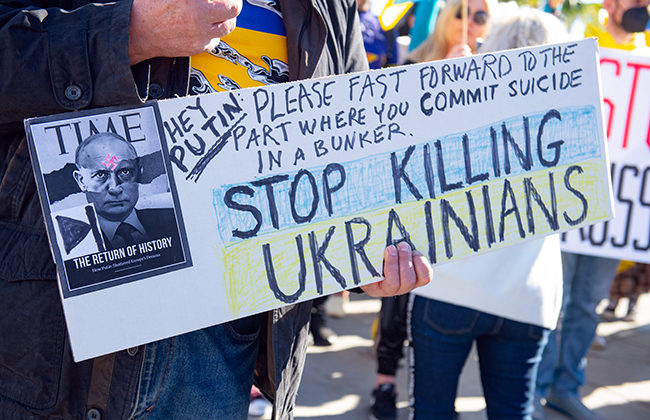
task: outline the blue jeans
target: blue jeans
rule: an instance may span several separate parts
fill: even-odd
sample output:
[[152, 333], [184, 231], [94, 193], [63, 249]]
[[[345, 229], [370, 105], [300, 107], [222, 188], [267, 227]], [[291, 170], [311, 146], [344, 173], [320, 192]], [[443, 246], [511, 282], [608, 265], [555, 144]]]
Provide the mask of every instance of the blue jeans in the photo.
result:
[[543, 397], [550, 389], [565, 396], [578, 394], [578, 388], [585, 384], [586, 355], [590, 348], [600, 318], [595, 311], [598, 304], [605, 297], [617, 271], [620, 261], [611, 259], [562, 252], [564, 296], [563, 301], [563, 311], [558, 328], [551, 333], [539, 367], [537, 382], [538, 391]]
[[415, 419], [456, 419], [455, 404], [459, 377], [472, 345], [476, 341], [479, 358], [481, 378], [489, 419], [530, 419], [537, 368], [549, 331], [543, 327], [517, 322], [464, 307], [416, 296], [411, 315], [412, 348], [414, 365], [411, 369], [414, 398], [413, 414]]
[[251, 388], [254, 377], [254, 370], [258, 352], [261, 314], [260, 314], [148, 344], [140, 348], [145, 350], [145, 359], [133, 409], [129, 419], [134, 420], [173, 420], [247, 419]]

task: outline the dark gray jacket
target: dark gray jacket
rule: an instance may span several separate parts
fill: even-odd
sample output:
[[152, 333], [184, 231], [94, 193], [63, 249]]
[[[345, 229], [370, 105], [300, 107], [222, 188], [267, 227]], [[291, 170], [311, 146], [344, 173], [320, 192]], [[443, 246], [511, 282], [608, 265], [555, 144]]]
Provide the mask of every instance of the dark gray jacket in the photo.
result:
[[[137, 104], [144, 100], [186, 95], [188, 80], [188, 58], [154, 59], [130, 68], [128, 56], [128, 28], [131, 0], [108, 1], [104, 0], [0, 0], [0, 309], [0, 415], [3, 420], [22, 419], [85, 419], [88, 407], [103, 407], [104, 419], [127, 419], [138, 382], [143, 351], [133, 349], [75, 364], [72, 359], [56, 282], [56, 275], [46, 235], [22, 124], [22, 119], [82, 109], [114, 105]], [[366, 70], [367, 64], [358, 22], [355, 0], [280, 0], [285, 21], [291, 80]], [[269, 311], [260, 349], [256, 382], [276, 403], [276, 418], [293, 418], [292, 410], [306, 351], [311, 302]]]

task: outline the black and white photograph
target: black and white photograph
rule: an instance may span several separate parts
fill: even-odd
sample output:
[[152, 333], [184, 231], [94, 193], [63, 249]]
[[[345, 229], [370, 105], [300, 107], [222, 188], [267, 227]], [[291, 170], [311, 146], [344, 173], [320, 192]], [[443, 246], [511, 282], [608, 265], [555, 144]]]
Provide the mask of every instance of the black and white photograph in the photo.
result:
[[72, 296], [133, 281], [191, 265], [180, 208], [166, 157], [163, 150], [154, 106], [134, 108], [91, 115], [79, 113], [53, 119], [48, 118], [32, 120], [27, 123], [31, 139], [32, 159], [39, 164], [35, 170], [38, 182], [42, 184], [41, 200], [51, 241], [59, 268], [63, 291]]

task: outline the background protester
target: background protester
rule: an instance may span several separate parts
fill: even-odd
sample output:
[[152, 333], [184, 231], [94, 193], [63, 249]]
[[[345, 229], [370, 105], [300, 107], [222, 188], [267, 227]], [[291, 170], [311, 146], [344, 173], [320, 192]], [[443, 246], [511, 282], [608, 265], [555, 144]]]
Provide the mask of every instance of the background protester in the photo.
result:
[[544, 351], [537, 378], [537, 388], [535, 398], [536, 407], [533, 419], [544, 419], [543, 404], [569, 414], [577, 419], [590, 419], [595, 420], [601, 418], [582, 405], [577, 389], [585, 383], [584, 370], [586, 363], [585, 357], [594, 338], [599, 319], [595, 308], [606, 295], [606, 291], [615, 275], [619, 261], [605, 258], [562, 252], [562, 267], [564, 282], [564, 293], [561, 318], [556, 329], [549, 335], [549, 342]]
[[407, 334], [407, 304], [411, 294], [405, 294], [400, 296], [383, 298], [377, 324], [375, 343], [377, 362], [377, 373], [375, 385], [371, 393], [369, 419], [374, 420], [396, 420], [397, 414], [396, 401], [397, 397], [396, 386], [396, 376], [400, 361], [403, 357], [403, 349]]
[[[579, 388], [585, 385], [586, 356], [594, 339], [599, 318], [595, 308], [606, 296], [620, 263], [618, 259], [613, 259], [563, 252], [562, 257], [564, 284], [564, 295], [561, 319], [556, 330], [551, 333], [548, 345], [544, 351], [537, 380], [536, 408], [534, 418], [544, 419], [543, 403], [578, 420], [597, 420], [601, 418], [582, 403], [579, 393]], [[600, 47], [624, 49], [638, 54], [649, 55], [646, 36], [643, 32], [648, 22], [648, 0], [603, 0], [602, 8], [607, 14], [604, 21], [588, 25], [585, 31], [585, 37], [597, 36]]]
[[[408, 294], [392, 298], [383, 299], [378, 321], [376, 342], [377, 362], [377, 373], [376, 382], [371, 394], [369, 416], [371, 420], [395, 420], [397, 415], [396, 402], [396, 376], [399, 362], [403, 355], [404, 342], [407, 338], [407, 310]], [[409, 55], [409, 61], [431, 61], [469, 54], [474, 50], [467, 45], [462, 44], [462, 24], [460, 10], [461, 0], [452, 0], [435, 7], [440, 10], [433, 33], [416, 49]], [[483, 0], [471, 0], [469, 4], [467, 41], [476, 47], [477, 39], [487, 36], [490, 4]]]
[[463, 0], [450, 0], [441, 4], [441, 8], [432, 34], [419, 46], [412, 51], [408, 58], [410, 62], [416, 63], [470, 55], [476, 52], [479, 45], [487, 35], [489, 28], [489, 22], [492, 9], [496, 7], [496, 2], [492, 0], [468, 0], [468, 19], [467, 43], [463, 45], [463, 33], [461, 4]]
[[371, 69], [377, 69], [397, 63], [397, 54], [396, 31], [393, 30], [389, 33], [384, 32], [380, 24], [378, 17], [371, 12], [371, 0], [358, 0], [358, 7], [360, 22], [365, 49], [369, 64]]
[[[436, 281], [414, 296], [410, 306], [411, 360], [411, 385], [413, 392], [412, 411], [415, 419], [455, 419], [459, 415], [454, 411], [459, 377], [474, 341], [478, 352], [481, 379], [489, 419], [528, 419], [533, 411], [533, 399], [537, 367], [549, 332], [556, 324], [560, 309], [562, 284], [559, 239], [556, 234], [548, 237], [436, 267]], [[562, 24], [555, 17], [537, 10], [524, 7], [494, 26], [478, 52], [486, 52], [569, 40]], [[466, 47], [455, 51], [468, 52]], [[476, 12], [470, 7], [470, 16]], [[447, 13], [442, 9], [441, 18]]]
[[648, 12], [647, 7], [649, 3], [645, 0], [603, 0], [601, 11], [606, 12], [601, 15], [601, 19], [590, 22], [586, 27], [584, 37], [597, 37], [599, 46], [609, 48], [613, 48], [631, 51], [637, 54], [649, 55], [646, 46], [650, 45], [650, 37], [646, 36], [645, 31], [648, 20]]
[[616, 311], [621, 299], [628, 298], [628, 303], [625, 316], [623, 317], [623, 321], [632, 322], [636, 320], [637, 314], [637, 304], [639, 296], [650, 291], [650, 264], [636, 263], [628, 261], [622, 261], [619, 267], [618, 272], [613, 281], [609, 293], [609, 301], [608, 305], [600, 316], [600, 319], [606, 321], [613, 321], [617, 320]]

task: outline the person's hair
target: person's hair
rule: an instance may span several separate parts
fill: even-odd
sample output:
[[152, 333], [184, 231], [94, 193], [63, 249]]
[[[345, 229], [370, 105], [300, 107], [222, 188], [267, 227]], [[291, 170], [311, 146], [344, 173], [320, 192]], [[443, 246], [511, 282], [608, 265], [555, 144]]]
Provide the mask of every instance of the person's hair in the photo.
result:
[[552, 15], [530, 7], [522, 6], [512, 15], [504, 18], [492, 28], [484, 43], [480, 47], [478, 52], [483, 53], [516, 48], [568, 41], [569, 36], [565, 27], [561, 21], [556, 17]]
[[117, 134], [110, 132], [103, 132], [94, 134], [84, 139], [78, 146], [75, 152], [75, 163], [78, 168], [82, 166], [80, 161], [81, 159], [80, 155], [87, 145], [95, 141], [104, 137], [111, 137], [115, 139], [123, 142], [128, 145], [128, 146], [136, 157], [138, 156], [137, 152], [133, 145], [121, 136]]
[[[433, 33], [428, 36], [429, 37], [410, 53], [408, 60], [415, 63], [439, 60], [444, 59], [449, 49], [452, 47], [447, 40], [447, 32], [452, 21], [456, 19], [456, 15], [461, 8], [462, 4], [462, 0], [448, 0], [444, 2], [437, 0], [441, 2], [440, 10], [437, 18]], [[491, 13], [491, 4], [494, 0], [485, 0], [486, 8], [487, 13]]]

